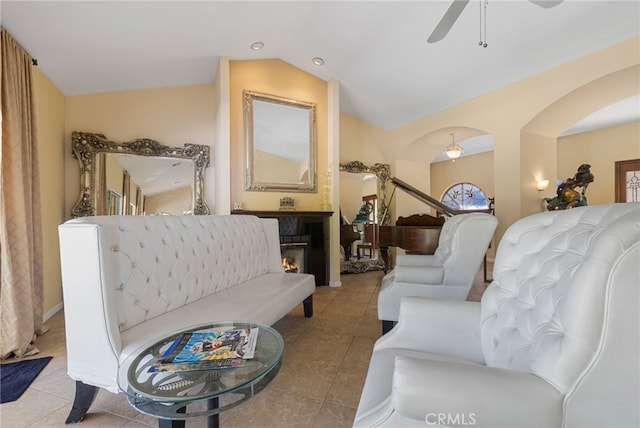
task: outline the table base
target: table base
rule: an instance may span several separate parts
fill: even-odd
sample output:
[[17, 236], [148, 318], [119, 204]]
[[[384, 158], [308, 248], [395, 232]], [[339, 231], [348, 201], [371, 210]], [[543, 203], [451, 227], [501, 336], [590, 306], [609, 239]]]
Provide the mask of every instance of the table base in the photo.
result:
[[[185, 420], [179, 420], [159, 419], [158, 424], [158, 428], [185, 428]], [[219, 413], [214, 413], [207, 416], [207, 428], [219, 428]], [[207, 410], [209, 411], [218, 409], [219, 399], [217, 397], [207, 400]], [[178, 413], [186, 413], [186, 406], [177, 410]]]
[[232, 391], [232, 393], [240, 395], [239, 399], [231, 403], [219, 407], [219, 397], [215, 397], [207, 399], [207, 410], [187, 413], [187, 405], [194, 402], [164, 403], [136, 399], [130, 395], [128, 398], [129, 403], [139, 411], [145, 414], [158, 417], [159, 421], [159, 428], [185, 428], [185, 420], [194, 417], [198, 417], [207, 416], [207, 428], [219, 428], [219, 413], [237, 406], [255, 395], [261, 391], [273, 380], [280, 370], [281, 361], [276, 366], [262, 377], [261, 379], [249, 386]]

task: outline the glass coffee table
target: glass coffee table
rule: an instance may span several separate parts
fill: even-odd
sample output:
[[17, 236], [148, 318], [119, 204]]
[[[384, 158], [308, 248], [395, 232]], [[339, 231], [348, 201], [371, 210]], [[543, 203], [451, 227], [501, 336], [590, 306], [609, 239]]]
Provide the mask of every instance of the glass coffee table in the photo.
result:
[[[159, 427], [183, 427], [187, 418], [206, 416], [210, 428], [219, 426], [218, 413], [234, 407], [251, 398], [267, 386], [278, 373], [284, 348], [283, 340], [279, 333], [270, 327], [253, 323], [231, 322], [218, 322], [174, 332], [158, 342], [143, 346], [126, 359], [119, 369], [118, 378], [119, 387], [127, 396], [129, 403], [139, 412], [159, 418]], [[251, 329], [258, 328], [258, 334], [254, 357], [246, 360], [242, 366], [227, 368], [214, 368], [192, 371], [167, 371], [149, 372], [150, 367], [159, 362], [161, 355], [168, 349], [178, 336], [198, 330], [208, 330]]]

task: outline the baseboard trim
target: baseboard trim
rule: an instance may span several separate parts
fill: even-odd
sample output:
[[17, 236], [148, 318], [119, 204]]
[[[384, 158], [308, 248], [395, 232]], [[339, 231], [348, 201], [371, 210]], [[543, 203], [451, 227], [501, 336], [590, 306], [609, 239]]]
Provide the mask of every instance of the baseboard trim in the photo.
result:
[[45, 313], [43, 317], [43, 321], [45, 322], [53, 316], [58, 312], [63, 309], [63, 302], [61, 302], [55, 306], [50, 310], [46, 313]]

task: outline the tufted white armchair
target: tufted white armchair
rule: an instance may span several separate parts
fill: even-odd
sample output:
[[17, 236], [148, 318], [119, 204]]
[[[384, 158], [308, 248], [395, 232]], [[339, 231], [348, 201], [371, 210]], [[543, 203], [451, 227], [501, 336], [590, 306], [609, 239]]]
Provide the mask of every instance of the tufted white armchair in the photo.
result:
[[518, 221], [507, 230], [498, 247], [494, 269], [494, 280], [479, 302], [428, 299], [412, 297], [403, 299], [398, 325], [375, 345], [354, 425], [358, 427], [384, 426], [395, 427], [435, 425], [440, 426], [515, 427], [640, 427], [640, 203], [591, 206], [537, 214]]
[[497, 217], [484, 213], [468, 213], [454, 216], [448, 219], [442, 227], [437, 248], [433, 255], [398, 255], [395, 268], [383, 278], [378, 299], [378, 316], [382, 323], [383, 334], [392, 328], [394, 321], [397, 321], [401, 298], [405, 296], [413, 296], [465, 300], [493, 236], [498, 223]]

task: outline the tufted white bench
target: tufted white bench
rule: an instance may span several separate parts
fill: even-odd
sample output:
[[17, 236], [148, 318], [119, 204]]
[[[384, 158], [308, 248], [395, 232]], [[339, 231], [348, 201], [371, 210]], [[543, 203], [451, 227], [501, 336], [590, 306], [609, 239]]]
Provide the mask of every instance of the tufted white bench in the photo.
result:
[[277, 220], [235, 215], [231, 216], [102, 216], [73, 219], [59, 226], [66, 336], [68, 375], [76, 381], [76, 398], [67, 423], [78, 422], [84, 417], [100, 387], [118, 394], [117, 375], [119, 364], [140, 346], [165, 336], [171, 332], [215, 321], [247, 321], [271, 325], [304, 301], [304, 316], [312, 317], [312, 295], [315, 289], [314, 275], [285, 273], [282, 266]]

